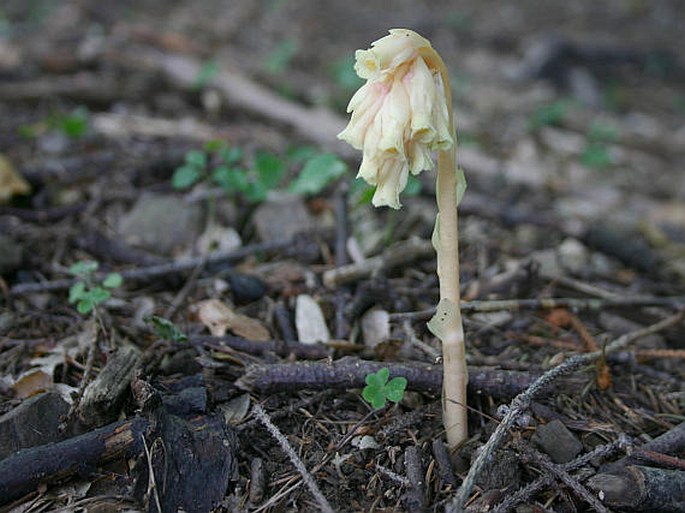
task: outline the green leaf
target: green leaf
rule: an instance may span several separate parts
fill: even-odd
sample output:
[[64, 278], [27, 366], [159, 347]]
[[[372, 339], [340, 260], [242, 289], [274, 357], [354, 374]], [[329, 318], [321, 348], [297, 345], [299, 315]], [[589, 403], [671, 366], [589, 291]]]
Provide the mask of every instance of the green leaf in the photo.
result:
[[123, 282], [122, 276], [118, 273], [114, 272], [107, 275], [102, 283], [103, 286], [107, 288], [116, 288], [121, 286]]
[[582, 164], [588, 167], [597, 169], [606, 168], [613, 164], [613, 159], [609, 151], [605, 145], [599, 142], [594, 142], [587, 144], [580, 158]]
[[59, 118], [58, 123], [57, 123], [60, 130], [66, 135], [71, 138], [78, 138], [84, 135], [88, 131], [89, 117], [89, 110], [84, 106], [79, 106], [70, 113]]
[[235, 147], [224, 147], [219, 151], [219, 155], [223, 162], [230, 165], [235, 165], [242, 161], [243, 157], [243, 152], [241, 148]]
[[370, 203], [375, 192], [375, 187], [369, 185], [361, 178], [355, 178], [350, 184], [349, 196], [351, 204], [356, 206], [367, 205]]
[[417, 177], [413, 175], [409, 175], [408, 178], [407, 183], [403, 192], [406, 196], [415, 196], [419, 195], [422, 189], [422, 185], [421, 181]]
[[161, 339], [174, 341], [175, 342], [186, 342], [188, 338], [173, 322], [164, 318], [157, 316], [151, 316], [144, 319], [147, 322], [151, 324], [154, 331]]
[[83, 299], [78, 302], [77, 307], [77, 311], [81, 314], [86, 314], [90, 313], [93, 309], [95, 305], [94, 304], [90, 299]]
[[205, 62], [201, 67], [194, 81], [193, 88], [198, 89], [202, 89], [208, 85], [216, 76], [220, 70], [219, 64], [216, 59], [212, 59]]
[[568, 100], [559, 100], [554, 102], [544, 105], [536, 109], [530, 117], [528, 121], [528, 130], [535, 131], [546, 126], [560, 126], [566, 118], [571, 104]]
[[208, 155], [203, 151], [199, 150], [192, 150], [187, 152], [185, 156], [185, 160], [186, 164], [197, 167], [200, 171], [207, 167]]
[[249, 183], [246, 172], [244, 170], [237, 168], [231, 168], [225, 165], [221, 165], [214, 169], [212, 173], [212, 180], [226, 192], [229, 193], [238, 192], [243, 193], [248, 190], [250, 184]]
[[206, 142], [203, 146], [204, 150], [209, 153], [219, 152], [226, 147], [226, 143], [219, 139], [214, 139]]
[[589, 127], [586, 139], [592, 143], [606, 142], [609, 143], [618, 141], [620, 137], [620, 132], [619, 128], [612, 124], [600, 121], [593, 121]]
[[265, 152], [260, 152], [255, 155], [255, 163], [254, 170], [257, 180], [264, 189], [268, 190], [276, 188], [280, 183], [285, 173], [286, 167], [284, 161], [279, 157], [271, 153]]
[[176, 169], [172, 178], [172, 187], [177, 190], [181, 190], [189, 188], [197, 182], [200, 178], [200, 173], [197, 167], [187, 164]]
[[365, 381], [369, 386], [376, 387], [382, 387], [386, 384], [389, 377], [389, 369], [384, 367], [380, 369], [375, 373], [370, 373], [365, 377]]
[[333, 66], [333, 77], [338, 86], [347, 91], [355, 91], [365, 82], [357, 74], [354, 69], [355, 59], [353, 55], [348, 55], [335, 62]]
[[70, 287], [69, 291], [69, 295], [68, 302], [71, 304], [75, 303], [84, 297], [85, 289], [86, 287], [84, 282], [79, 281]]
[[394, 402], [398, 402], [403, 398], [407, 383], [407, 379], [403, 377], [396, 377], [388, 382], [389, 372], [389, 368], [381, 368], [375, 373], [368, 374], [365, 378], [367, 385], [362, 391], [362, 395], [365, 400], [371, 404], [374, 409], [379, 409], [385, 406], [387, 400]]
[[386, 403], [386, 398], [381, 389], [374, 387], [368, 386], [362, 391], [362, 395], [365, 400], [371, 404], [374, 409], [379, 409], [384, 407]]
[[88, 299], [94, 303], [92, 304], [98, 304], [105, 301], [111, 297], [111, 292], [101, 287], [95, 287], [86, 292], [84, 296], [85, 299]]
[[253, 182], [249, 183], [244, 193], [246, 199], [250, 202], [254, 203], [258, 203], [262, 202], [267, 199], [268, 189], [260, 182]]
[[76, 276], [86, 276], [96, 271], [99, 267], [98, 262], [94, 261], [80, 261], [69, 267], [68, 271], [71, 275]]
[[280, 42], [267, 58], [265, 62], [265, 68], [270, 72], [276, 74], [283, 74], [287, 69], [298, 50], [298, 44], [292, 39], [287, 39], [287, 40]]
[[406, 378], [402, 377], [394, 377], [385, 387], [385, 395], [387, 399], [393, 402], [398, 402], [402, 400], [408, 382]]
[[307, 161], [302, 170], [294, 182], [290, 186], [290, 191], [300, 194], [310, 194], [314, 195], [319, 193], [330, 183], [346, 173], [347, 169], [347, 165], [335, 155], [330, 153], [323, 153], [315, 156]]
[[299, 146], [295, 146], [288, 149], [286, 153], [288, 159], [293, 162], [297, 163], [301, 163], [306, 161], [317, 155], [318, 151], [314, 146], [304, 145]]

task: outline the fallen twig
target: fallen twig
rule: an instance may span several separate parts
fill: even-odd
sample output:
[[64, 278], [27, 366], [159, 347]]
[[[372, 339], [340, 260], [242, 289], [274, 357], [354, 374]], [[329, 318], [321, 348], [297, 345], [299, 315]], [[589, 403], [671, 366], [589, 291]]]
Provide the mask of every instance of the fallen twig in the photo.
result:
[[[500, 311], [549, 310], [559, 308], [567, 308], [573, 311], [589, 310], [594, 311], [610, 308], [625, 308], [655, 306], [675, 308], [682, 308], [685, 304], [685, 296], [657, 297], [652, 297], [636, 296], [638, 297], [606, 298], [550, 298], [477, 301], [461, 301], [461, 309], [463, 313], [483, 313]], [[390, 321], [410, 320], [415, 321], [430, 319], [435, 313], [435, 309], [431, 308], [421, 311], [397, 313], [390, 314]]]
[[292, 354], [298, 358], [314, 360], [326, 358], [331, 355], [331, 350], [324, 345], [318, 344], [306, 344], [296, 341], [280, 340], [252, 341], [241, 337], [230, 335], [223, 336], [191, 336], [188, 341], [191, 345], [203, 345], [209, 348], [225, 353], [227, 348], [256, 356], [260, 356], [269, 353], [273, 353], [283, 357], [286, 357]]
[[[369, 374], [375, 372], [384, 367], [389, 368], [391, 376], [404, 376], [408, 381], [408, 389], [439, 394], [442, 386], [442, 367], [424, 363], [406, 363], [369, 361], [351, 357], [346, 357], [333, 362], [297, 362], [267, 365], [255, 365], [248, 367], [244, 375], [236, 381], [236, 385], [246, 390], [264, 393], [271, 393], [285, 390], [306, 389], [312, 390], [361, 388], [365, 386], [365, 377]], [[469, 377], [469, 391], [473, 394], [481, 394], [496, 397], [511, 397], [530, 386], [537, 376], [527, 372], [495, 369], [484, 367], [471, 367]]]
[[470, 468], [468, 473], [454, 499], [447, 507], [448, 513], [458, 513], [462, 511], [477, 478], [494, 456], [495, 452], [504, 441], [508, 432], [514, 425], [516, 421], [529, 407], [533, 399], [557, 379], [595, 361], [604, 354], [621, 349], [630, 343], [651, 334], [664, 330], [681, 322], [683, 318], [683, 310], [675, 315], [669, 317], [648, 327], [625, 334], [607, 345], [604, 352], [600, 351], [573, 356], [541, 376], [527, 389], [512, 400], [508, 411], [486, 443]]
[[[252, 254], [263, 251], [273, 251], [286, 248], [294, 242], [290, 239], [248, 245], [233, 251], [225, 252], [218, 252], [209, 256], [202, 256], [183, 259], [173, 262], [123, 271], [119, 273], [125, 281], [147, 280], [189, 271], [206, 261], [208, 265], [238, 261]], [[71, 287], [78, 280], [74, 279], [61, 279], [57, 280], [35, 283], [20, 283], [13, 286], [10, 290], [11, 294], [15, 296], [23, 295], [32, 293], [65, 290]], [[97, 282], [106, 278], [106, 273], [97, 273], [94, 278]]]
[[304, 482], [318, 503], [322, 511], [326, 512], [333, 513], [333, 510], [325, 497], [320, 490], [314, 479], [307, 470], [304, 464], [290, 445], [285, 437], [280, 431], [272, 422], [261, 406], [257, 404], [253, 407], [252, 411], [257, 418], [262, 422], [269, 432], [277, 441], [283, 450], [302, 476]]
[[[581, 455], [569, 462], [557, 466], [560, 469], [567, 473], [575, 471], [587, 465], [591, 462], [597, 460], [601, 460], [608, 457], [621, 450], [625, 450], [631, 443], [625, 435], [620, 435], [615, 441], [609, 444], [599, 446], [590, 452]], [[492, 513], [505, 513], [509, 511], [519, 504], [525, 502], [530, 502], [531, 498], [553, 482], [554, 478], [550, 473], [545, 473], [524, 487], [509, 495], [501, 502], [493, 508]]]
[[417, 238], [411, 238], [391, 246], [380, 255], [366, 259], [359, 263], [349, 264], [326, 271], [323, 275], [323, 282], [327, 287], [332, 288], [357, 281], [370, 276], [382, 269], [386, 270], [398, 266], [407, 264], [417, 259], [434, 255], [434, 249], [431, 242]]
[[408, 482], [407, 489], [405, 495], [405, 502], [407, 511], [416, 512], [421, 512], [425, 510], [424, 489], [424, 475], [422, 467], [421, 458], [418, 448], [412, 445], [405, 450], [405, 470]]
[[559, 465], [554, 464], [547, 455], [536, 450], [521, 442], [518, 442], [515, 447], [523, 454], [525, 458], [539, 466], [543, 472], [562, 482], [580, 498], [593, 507], [597, 513], [609, 513], [608, 509], [592, 494], [579, 482], [570, 475], [568, 471], [564, 469]]
[[673, 513], [682, 512], [685, 501], [685, 472], [678, 470], [669, 470], [633, 465], [615, 469], [608, 473], [597, 474], [588, 480], [588, 486], [599, 494], [603, 501], [612, 507], [634, 511], [657, 511], [663, 513]]
[[20, 451], [0, 461], [0, 505], [15, 500], [33, 491], [41, 484], [51, 484], [63, 481], [79, 473], [94, 472], [105, 463], [137, 455], [142, 451], [142, 438], [149, 426], [148, 420], [138, 417], [129, 420], [113, 423], [91, 432], [62, 441]]

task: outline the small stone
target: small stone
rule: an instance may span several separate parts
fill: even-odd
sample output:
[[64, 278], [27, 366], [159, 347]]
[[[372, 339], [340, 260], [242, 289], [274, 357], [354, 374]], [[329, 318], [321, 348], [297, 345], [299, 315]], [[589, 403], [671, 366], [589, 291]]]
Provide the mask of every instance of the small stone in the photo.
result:
[[270, 199], [258, 206], [253, 215], [253, 221], [258, 235], [263, 242], [291, 238], [300, 232], [314, 229], [315, 221], [307, 209], [301, 197], [292, 195], [281, 195]]
[[559, 420], [554, 420], [546, 424], [538, 426], [535, 433], [532, 438], [533, 443], [539, 447], [542, 451], [549, 455], [553, 462], [560, 464], [568, 462], [577, 456], [582, 451], [582, 444], [574, 434]]
[[576, 275], [581, 273], [588, 268], [589, 260], [589, 253], [586, 247], [579, 241], [573, 238], [566, 238], [558, 248], [558, 256], [560, 264], [567, 270]]
[[118, 224], [118, 230], [128, 243], [137, 245], [149, 251], [163, 255], [168, 255], [183, 248], [187, 248], [197, 237], [202, 223], [202, 206], [197, 203], [183, 203], [178, 195], [143, 194], [128, 213], [122, 216]]
[[539, 272], [542, 277], [555, 277], [563, 274], [558, 260], [557, 250], [550, 248], [545, 250], [534, 251], [530, 256], [531, 260], [536, 261], [539, 265]]
[[24, 250], [22, 246], [11, 238], [0, 234], [0, 275], [7, 275], [12, 273], [20, 268], [23, 262]]
[[18, 406], [0, 417], [0, 460], [22, 449], [41, 445], [62, 440], [67, 437], [68, 433], [60, 430], [61, 417], [69, 411], [69, 405], [58, 393], [48, 392], [37, 395], [25, 400]]
[[326, 342], [330, 340], [331, 336], [322, 311], [319, 305], [311, 296], [303, 294], [297, 297], [295, 311], [295, 323], [299, 341], [306, 344], [313, 344], [319, 342]]
[[387, 311], [379, 309], [372, 309], [365, 313], [361, 319], [361, 328], [365, 344], [369, 347], [373, 348], [390, 338], [390, 327], [389, 314]]
[[267, 286], [259, 277], [231, 270], [227, 274], [226, 278], [230, 288], [234, 302], [244, 304], [261, 299], [267, 293]]

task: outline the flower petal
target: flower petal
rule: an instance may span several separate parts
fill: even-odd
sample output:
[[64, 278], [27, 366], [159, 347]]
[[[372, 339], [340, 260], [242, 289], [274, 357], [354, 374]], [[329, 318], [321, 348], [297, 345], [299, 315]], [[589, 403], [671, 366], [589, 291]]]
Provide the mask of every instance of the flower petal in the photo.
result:
[[398, 210], [401, 206], [399, 199], [399, 194], [405, 188], [408, 177], [408, 166], [406, 160], [398, 157], [384, 160], [378, 172], [377, 188], [372, 199], [372, 204], [377, 207], [382, 206], [388, 206]]
[[382, 151], [394, 154], [404, 155], [404, 147], [405, 133], [410, 121], [410, 113], [409, 97], [402, 81], [396, 79], [393, 83], [391, 88], [384, 100], [381, 108], [378, 113], [381, 121], [381, 138], [378, 145]]

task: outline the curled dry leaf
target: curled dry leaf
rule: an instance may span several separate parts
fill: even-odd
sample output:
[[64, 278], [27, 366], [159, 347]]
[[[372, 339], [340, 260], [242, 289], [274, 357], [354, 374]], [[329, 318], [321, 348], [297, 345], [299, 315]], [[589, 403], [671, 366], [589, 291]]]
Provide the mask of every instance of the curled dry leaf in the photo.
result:
[[18, 173], [12, 164], [7, 158], [0, 154], [0, 204], [5, 203], [14, 196], [28, 194], [31, 190], [29, 183]]
[[227, 305], [216, 299], [209, 299], [199, 303], [198, 308], [198, 315], [200, 320], [210, 331], [213, 336], [224, 336], [228, 330], [236, 335], [252, 341], [266, 341], [272, 339], [269, 330], [258, 320], [235, 312]]
[[49, 389], [53, 384], [53, 379], [52, 374], [49, 374], [40, 369], [33, 369], [24, 374], [17, 379], [12, 386], [12, 389], [16, 398], [24, 399], [45, 391]]

